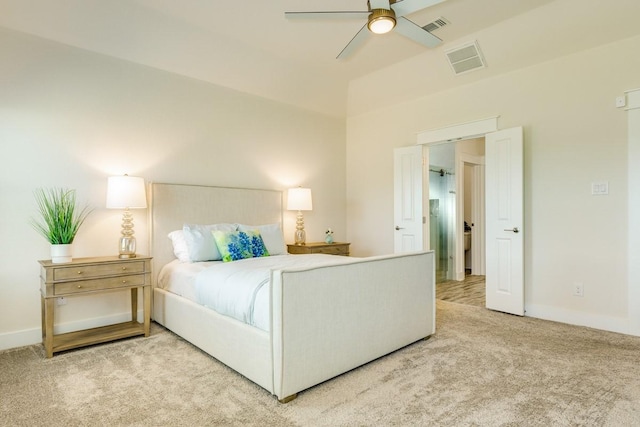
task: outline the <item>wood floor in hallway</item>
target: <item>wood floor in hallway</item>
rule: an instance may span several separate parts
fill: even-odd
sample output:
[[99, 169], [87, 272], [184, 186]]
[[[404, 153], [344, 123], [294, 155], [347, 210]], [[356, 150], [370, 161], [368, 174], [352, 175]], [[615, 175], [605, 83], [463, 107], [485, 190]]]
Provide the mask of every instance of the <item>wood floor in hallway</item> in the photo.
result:
[[436, 284], [436, 298], [442, 300], [464, 304], [485, 307], [485, 276], [473, 275], [467, 275], [463, 281], [457, 281], [453, 280], [445, 281]]

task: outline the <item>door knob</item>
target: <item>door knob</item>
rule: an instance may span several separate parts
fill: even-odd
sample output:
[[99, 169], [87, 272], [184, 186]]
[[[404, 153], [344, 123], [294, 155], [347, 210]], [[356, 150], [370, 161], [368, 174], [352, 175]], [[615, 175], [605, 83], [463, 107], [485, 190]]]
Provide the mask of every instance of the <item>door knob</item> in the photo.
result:
[[395, 226], [395, 230], [397, 231], [405, 228], [403, 227]]
[[508, 231], [516, 233], [520, 232], [518, 231], [520, 230], [516, 227], [511, 228], [513, 229], [504, 229], [504, 231]]

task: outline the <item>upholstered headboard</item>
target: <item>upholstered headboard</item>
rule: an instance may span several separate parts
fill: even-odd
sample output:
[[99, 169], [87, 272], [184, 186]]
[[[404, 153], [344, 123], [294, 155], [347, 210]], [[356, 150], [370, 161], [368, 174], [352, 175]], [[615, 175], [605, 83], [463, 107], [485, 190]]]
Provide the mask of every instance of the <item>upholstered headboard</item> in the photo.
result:
[[234, 223], [257, 225], [278, 223], [282, 224], [283, 204], [281, 191], [271, 190], [233, 188], [178, 184], [152, 183], [149, 186], [150, 209], [149, 232], [153, 271], [154, 284], [161, 267], [175, 258], [170, 239], [166, 236], [172, 231], [182, 229], [184, 223], [199, 224]]

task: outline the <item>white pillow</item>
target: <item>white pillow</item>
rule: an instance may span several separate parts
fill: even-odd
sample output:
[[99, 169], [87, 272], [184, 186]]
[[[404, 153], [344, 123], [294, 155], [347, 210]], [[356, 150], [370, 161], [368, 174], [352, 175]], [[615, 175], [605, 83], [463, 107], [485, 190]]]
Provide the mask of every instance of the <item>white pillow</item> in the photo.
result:
[[184, 236], [188, 250], [189, 258], [191, 262], [208, 261], [214, 261], [221, 260], [222, 257], [217, 247], [211, 231], [217, 230], [224, 231], [237, 231], [235, 224], [221, 224], [204, 225], [194, 224], [184, 224], [183, 227]]
[[270, 255], [276, 255], [287, 254], [287, 248], [285, 244], [281, 227], [279, 223], [271, 224], [254, 226], [239, 224], [237, 224], [239, 232], [240, 231], [258, 230]]
[[173, 250], [175, 257], [182, 262], [190, 262], [190, 259], [187, 245], [184, 236], [183, 230], [177, 230], [168, 234], [168, 237], [172, 240]]

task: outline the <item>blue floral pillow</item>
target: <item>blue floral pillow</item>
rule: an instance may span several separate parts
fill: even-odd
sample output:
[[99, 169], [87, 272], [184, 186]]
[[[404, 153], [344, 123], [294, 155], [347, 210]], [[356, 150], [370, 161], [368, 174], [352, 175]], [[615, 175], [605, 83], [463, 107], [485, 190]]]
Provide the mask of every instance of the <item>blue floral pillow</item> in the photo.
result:
[[248, 258], [269, 256], [269, 255], [259, 231], [255, 230], [237, 231], [224, 231], [214, 230], [212, 232], [215, 242], [224, 262], [234, 261]]

